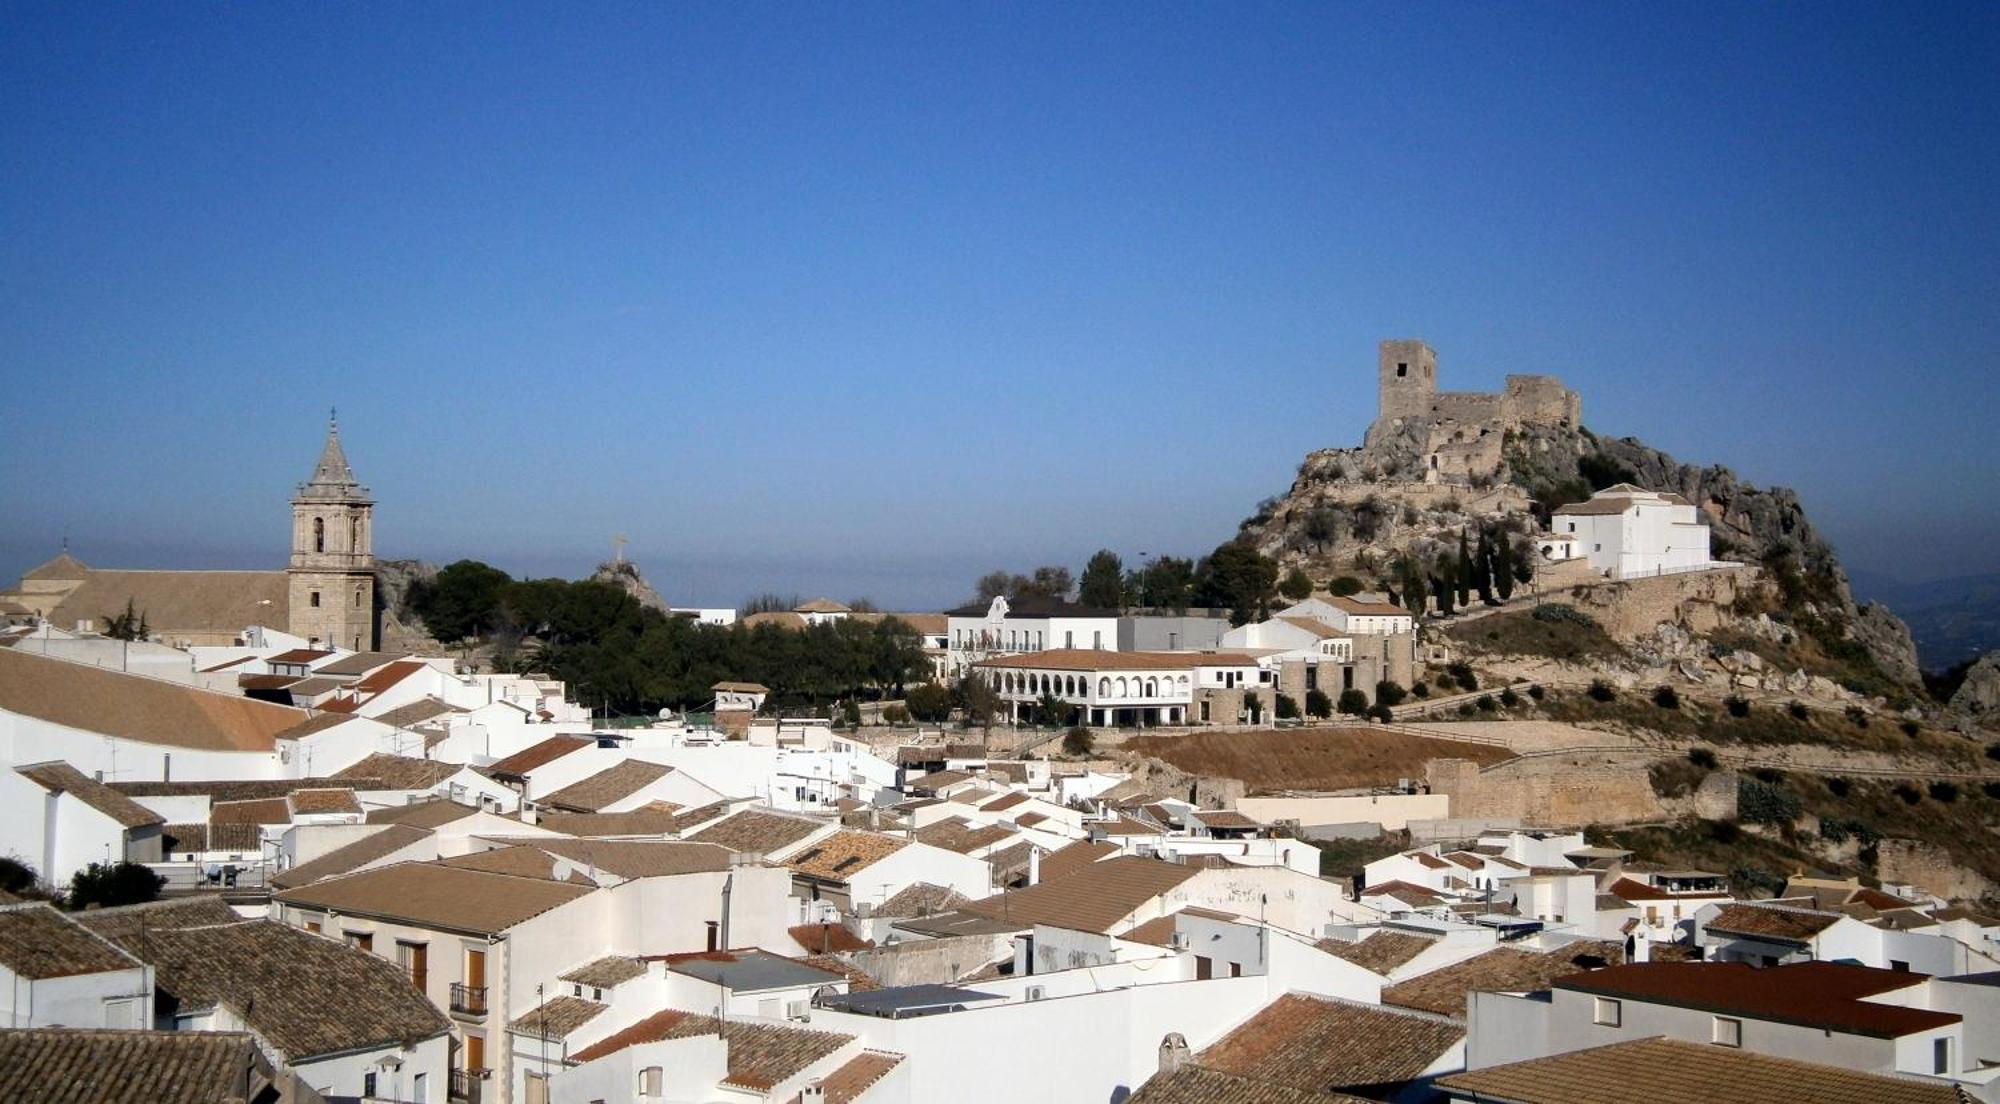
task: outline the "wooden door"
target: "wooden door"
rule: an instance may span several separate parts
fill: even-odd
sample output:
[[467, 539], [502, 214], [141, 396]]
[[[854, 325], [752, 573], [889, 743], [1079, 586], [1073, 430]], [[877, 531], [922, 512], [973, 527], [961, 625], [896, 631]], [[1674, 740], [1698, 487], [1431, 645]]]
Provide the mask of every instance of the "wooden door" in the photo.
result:
[[480, 1035], [468, 1034], [465, 1041], [465, 1070], [481, 1070], [485, 1069], [484, 1050], [485, 1039]]
[[486, 985], [486, 952], [482, 950], [468, 950], [465, 973], [467, 986], [483, 989]]

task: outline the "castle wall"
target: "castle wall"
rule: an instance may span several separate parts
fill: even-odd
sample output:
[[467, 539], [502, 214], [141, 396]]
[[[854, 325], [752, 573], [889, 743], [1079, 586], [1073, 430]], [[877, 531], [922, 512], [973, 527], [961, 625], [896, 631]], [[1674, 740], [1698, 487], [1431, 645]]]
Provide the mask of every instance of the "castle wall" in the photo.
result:
[[1430, 417], [1479, 424], [1504, 422], [1505, 410], [1502, 394], [1471, 392], [1438, 392], [1432, 396], [1429, 412]]

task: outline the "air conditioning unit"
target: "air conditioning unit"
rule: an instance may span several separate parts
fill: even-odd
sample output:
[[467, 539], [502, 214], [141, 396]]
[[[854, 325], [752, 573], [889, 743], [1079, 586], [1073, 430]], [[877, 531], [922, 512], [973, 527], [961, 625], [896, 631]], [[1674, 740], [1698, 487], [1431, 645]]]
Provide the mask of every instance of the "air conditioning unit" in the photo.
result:
[[1187, 950], [1190, 944], [1187, 934], [1178, 930], [1170, 934], [1169, 947], [1175, 950]]
[[810, 1020], [810, 1002], [806, 1000], [795, 1000], [787, 1002], [787, 1018], [794, 1021], [806, 1022]]
[[1045, 987], [1040, 985], [1026, 987], [1025, 996], [1026, 1001], [1038, 1001], [1044, 999], [1045, 995]]

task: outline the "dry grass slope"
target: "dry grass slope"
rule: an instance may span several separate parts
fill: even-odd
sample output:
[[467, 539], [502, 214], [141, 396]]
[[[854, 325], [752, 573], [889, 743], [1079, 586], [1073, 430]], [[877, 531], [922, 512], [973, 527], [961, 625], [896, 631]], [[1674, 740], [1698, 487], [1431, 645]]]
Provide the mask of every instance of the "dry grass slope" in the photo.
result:
[[1158, 758], [1192, 774], [1240, 779], [1253, 793], [1283, 790], [1330, 790], [1394, 784], [1398, 779], [1423, 777], [1425, 762], [1437, 758], [1472, 759], [1484, 765], [1512, 757], [1502, 748], [1422, 737], [1370, 728], [1341, 728], [1238, 732], [1203, 732], [1180, 736], [1145, 736], [1126, 742], [1126, 750]]

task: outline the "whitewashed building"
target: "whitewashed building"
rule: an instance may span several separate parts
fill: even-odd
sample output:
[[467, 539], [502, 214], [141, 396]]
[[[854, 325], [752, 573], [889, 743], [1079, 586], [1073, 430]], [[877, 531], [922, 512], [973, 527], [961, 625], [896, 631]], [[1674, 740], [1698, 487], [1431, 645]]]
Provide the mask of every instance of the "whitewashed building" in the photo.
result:
[[1586, 558], [1596, 572], [1615, 580], [1703, 569], [1711, 565], [1709, 527], [1701, 521], [1696, 506], [1678, 494], [1649, 492], [1623, 482], [1598, 492], [1585, 502], [1561, 506], [1553, 511], [1551, 525], [1555, 535], [1573, 537], [1577, 543], [1572, 553]]

